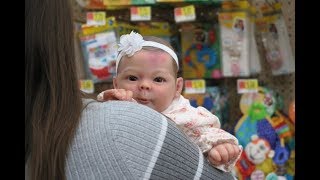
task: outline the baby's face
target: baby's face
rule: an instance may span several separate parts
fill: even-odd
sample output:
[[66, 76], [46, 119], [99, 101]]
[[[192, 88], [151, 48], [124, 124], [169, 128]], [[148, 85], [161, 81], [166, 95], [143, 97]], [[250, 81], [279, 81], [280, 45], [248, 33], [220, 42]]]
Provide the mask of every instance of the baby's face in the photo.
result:
[[175, 74], [173, 64], [174, 60], [172, 58], [168, 53], [161, 51], [156, 51], [144, 50], [142, 49], [134, 54], [134, 56], [130, 57], [123, 57], [119, 64], [117, 77], [114, 80], [114, 87], [120, 89], [125, 89], [133, 91], [133, 97], [138, 103], [143, 104], [159, 112], [164, 111], [168, 107], [175, 97], [179, 96], [181, 91], [183, 82], [182, 83], [182, 78], [178, 78], [178, 82]]

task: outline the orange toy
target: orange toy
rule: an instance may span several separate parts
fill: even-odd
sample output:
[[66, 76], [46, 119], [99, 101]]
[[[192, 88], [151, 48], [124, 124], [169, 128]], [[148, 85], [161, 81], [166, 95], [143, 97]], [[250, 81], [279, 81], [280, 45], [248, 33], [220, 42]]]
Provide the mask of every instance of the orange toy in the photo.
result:
[[295, 122], [295, 100], [294, 100], [290, 103], [289, 108], [289, 115], [290, 119], [294, 124]]

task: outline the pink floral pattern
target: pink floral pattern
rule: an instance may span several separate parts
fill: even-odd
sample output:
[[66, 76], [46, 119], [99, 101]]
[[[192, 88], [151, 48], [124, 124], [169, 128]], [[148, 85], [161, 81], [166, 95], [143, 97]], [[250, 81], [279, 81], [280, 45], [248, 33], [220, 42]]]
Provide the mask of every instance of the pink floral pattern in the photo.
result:
[[[227, 142], [239, 145], [236, 137], [227, 132], [220, 128], [220, 122], [218, 118], [206, 109], [200, 106], [196, 108], [192, 107], [189, 101], [182, 96], [179, 98], [175, 99], [172, 103], [166, 110], [161, 112], [173, 120], [190, 138], [194, 142], [199, 146], [203, 153], [208, 151], [218, 144]], [[239, 157], [237, 159], [217, 168], [226, 171], [230, 171], [234, 166]]]

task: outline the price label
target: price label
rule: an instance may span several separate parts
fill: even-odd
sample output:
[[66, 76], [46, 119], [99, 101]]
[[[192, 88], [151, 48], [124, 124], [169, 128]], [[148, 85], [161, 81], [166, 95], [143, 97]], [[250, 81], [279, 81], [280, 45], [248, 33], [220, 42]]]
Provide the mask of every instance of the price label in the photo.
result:
[[196, 18], [195, 8], [194, 5], [190, 5], [188, 6], [175, 8], [174, 11], [174, 17], [176, 22], [183, 22], [190, 21], [194, 21]]
[[256, 79], [238, 79], [237, 82], [237, 90], [239, 94], [248, 93], [257, 93], [258, 91], [258, 80]]
[[[103, 2], [104, 5], [108, 7], [109, 6], [110, 8], [111, 4], [113, 6], [125, 5], [129, 5], [132, 4], [132, 0], [103, 0]], [[94, 1], [102, 1], [102, 0], [89, 0], [93, 3], [97, 3]]]
[[206, 85], [205, 84], [205, 80], [201, 79], [197, 79], [195, 80], [186, 80], [185, 83], [185, 91], [183, 91], [187, 94], [192, 94], [205, 93], [205, 89]]
[[104, 12], [87, 12], [87, 22], [86, 24], [90, 26], [102, 26], [106, 24], [106, 13]]
[[155, 0], [158, 2], [183, 2], [185, 0]]
[[145, 6], [143, 7], [132, 7], [130, 8], [131, 16], [131, 21], [150, 21], [151, 19], [151, 7], [149, 6]]
[[90, 93], [94, 93], [94, 84], [92, 80], [80, 80], [80, 90], [84, 91], [82, 92]]

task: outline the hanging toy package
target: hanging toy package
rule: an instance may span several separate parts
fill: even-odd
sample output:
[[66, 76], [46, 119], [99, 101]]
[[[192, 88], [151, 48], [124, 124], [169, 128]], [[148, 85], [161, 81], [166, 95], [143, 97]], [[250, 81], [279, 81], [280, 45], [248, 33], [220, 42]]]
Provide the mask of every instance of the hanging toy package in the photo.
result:
[[221, 55], [222, 63], [222, 72], [224, 77], [245, 77], [250, 75], [249, 64], [249, 59], [250, 55], [249, 48], [249, 36], [250, 32], [249, 19], [249, 14], [246, 12], [250, 5], [245, 1], [240, 1], [243, 3], [234, 3], [230, 5], [228, 3], [232, 2], [225, 2], [222, 6], [222, 10], [218, 13], [220, 29], [221, 43], [222, 57]]
[[255, 22], [256, 18], [256, 11], [255, 7], [250, 6], [250, 12], [249, 31], [250, 31], [249, 38], [250, 39], [249, 46], [250, 47], [249, 62], [250, 74], [253, 75], [259, 74], [261, 71], [261, 62], [257, 46], [256, 39], [256, 26]]
[[262, 42], [265, 54], [265, 57], [271, 69], [273, 75], [278, 75], [294, 73], [295, 71], [295, 61], [292, 49], [290, 43], [289, 39], [288, 32], [283, 16], [281, 12], [281, 5], [277, 3], [274, 6], [274, 10], [266, 12], [264, 12], [264, 17], [257, 19], [256, 24], [261, 37]]
[[182, 64], [182, 68], [183, 77], [187, 79], [197, 78], [218, 79], [222, 77], [221, 73], [220, 62], [220, 49], [219, 28], [216, 22], [207, 22], [205, 23], [184, 23], [181, 27], [181, 46]]
[[88, 26], [82, 28], [82, 33], [80, 36], [82, 50], [84, 57], [84, 64], [86, 68], [86, 73], [89, 79], [93, 79], [91, 80], [95, 83], [106, 82], [111, 82], [112, 78], [115, 74], [115, 69], [117, 53], [117, 42], [116, 23], [114, 17], [110, 17], [106, 19], [107, 24], [100, 26]]

